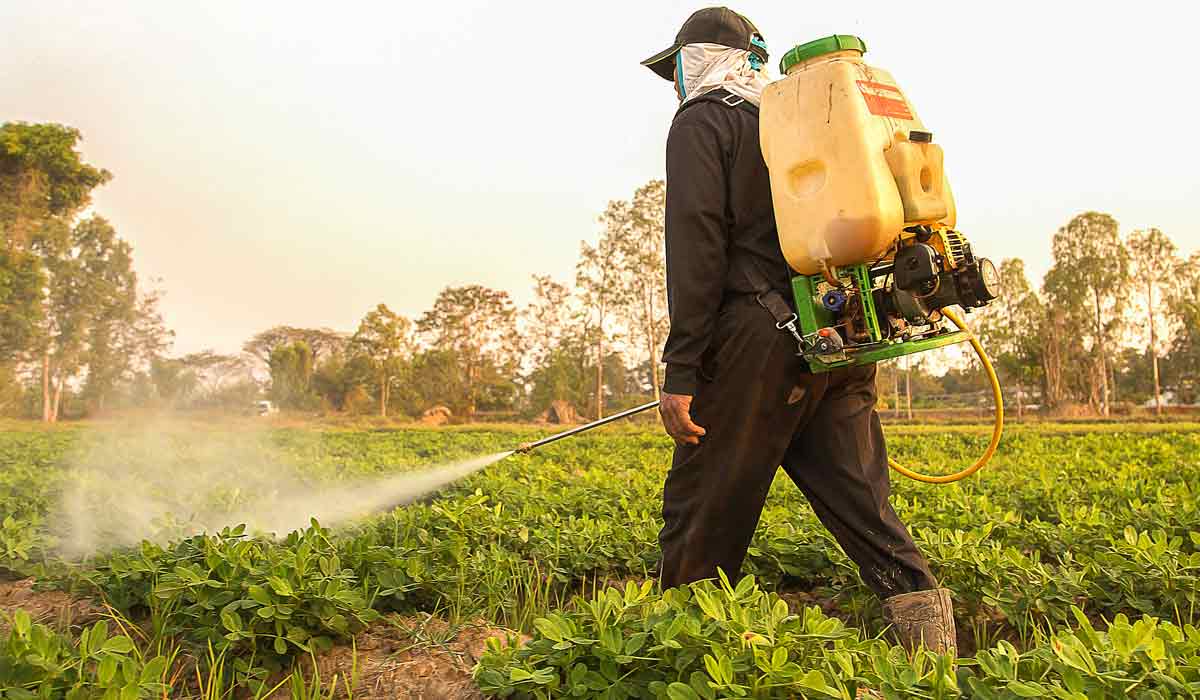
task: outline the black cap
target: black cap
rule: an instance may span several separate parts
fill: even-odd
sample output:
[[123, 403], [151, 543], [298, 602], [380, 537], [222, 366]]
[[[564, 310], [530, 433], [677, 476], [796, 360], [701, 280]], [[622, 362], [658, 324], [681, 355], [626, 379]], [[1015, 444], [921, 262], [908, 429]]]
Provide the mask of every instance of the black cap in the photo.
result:
[[[674, 55], [683, 45], [699, 43], [712, 43], [753, 52], [766, 63], [769, 54], [761, 44], [763, 40], [757, 29], [748, 19], [726, 7], [711, 7], [697, 11], [684, 23], [671, 46], [640, 63], [667, 80], [674, 80]], [[753, 42], [757, 37], [758, 43]]]

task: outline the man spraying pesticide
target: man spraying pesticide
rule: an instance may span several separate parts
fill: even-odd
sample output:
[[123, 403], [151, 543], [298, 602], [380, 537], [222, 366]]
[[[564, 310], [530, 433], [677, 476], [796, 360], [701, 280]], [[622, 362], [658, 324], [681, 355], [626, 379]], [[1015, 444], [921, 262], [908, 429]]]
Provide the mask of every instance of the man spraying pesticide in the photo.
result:
[[[781, 61], [784, 78], [771, 84], [765, 73], [767, 45], [751, 21], [726, 8], [706, 8], [687, 19], [672, 45], [642, 63], [673, 85], [679, 104], [666, 144], [666, 267], [671, 327], [663, 357], [667, 367], [660, 410], [666, 431], [678, 445], [664, 487], [661, 581], [664, 588], [716, 576], [718, 568], [737, 577], [776, 471], [781, 464], [882, 602], [885, 616], [904, 645], [951, 653], [956, 643], [950, 592], [940, 586], [890, 503], [889, 466], [921, 482], [944, 483], [967, 477], [987, 463], [1001, 438], [1002, 406], [998, 381], [981, 347], [950, 307], [981, 308], [1000, 293], [994, 265], [975, 254], [955, 225], [953, 201], [942, 167], [942, 153], [888, 72], [864, 64], [861, 39], [838, 35], [796, 46]], [[924, 476], [889, 460], [876, 406], [875, 361], [970, 341], [989, 375], [997, 408], [993, 436], [981, 460], [956, 474]], [[523, 447], [529, 449], [653, 407], [652, 403]]]

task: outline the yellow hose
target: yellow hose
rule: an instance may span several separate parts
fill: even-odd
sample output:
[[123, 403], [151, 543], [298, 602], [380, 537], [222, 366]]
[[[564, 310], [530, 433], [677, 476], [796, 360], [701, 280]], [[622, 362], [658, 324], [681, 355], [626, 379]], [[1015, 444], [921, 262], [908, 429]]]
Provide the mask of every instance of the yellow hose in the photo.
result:
[[934, 484], [952, 483], [972, 475], [988, 463], [994, 454], [999, 444], [1003, 429], [1003, 401], [1000, 384], [994, 368], [974, 333], [969, 330], [961, 318], [952, 309], [946, 308], [941, 312], [961, 330], [967, 333], [969, 341], [987, 373], [993, 393], [995, 405], [995, 420], [991, 440], [983, 455], [972, 465], [956, 473], [939, 476], [922, 474], [908, 469], [889, 457], [889, 466], [896, 471], [905, 476], [918, 481]]

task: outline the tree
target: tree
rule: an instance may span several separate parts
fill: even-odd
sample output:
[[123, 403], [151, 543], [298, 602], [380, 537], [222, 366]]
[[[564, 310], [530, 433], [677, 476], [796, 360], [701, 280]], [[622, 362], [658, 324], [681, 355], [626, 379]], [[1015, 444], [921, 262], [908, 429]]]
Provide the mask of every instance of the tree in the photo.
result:
[[1041, 335], [1045, 321], [1045, 310], [1040, 300], [1027, 279], [1023, 261], [1017, 258], [1003, 260], [999, 268], [1002, 293], [986, 307], [976, 312], [974, 328], [1002, 378], [1015, 384], [1018, 418], [1023, 417], [1023, 387], [1037, 381], [1041, 373], [1042, 351]]
[[0, 247], [0, 366], [13, 361], [30, 348], [34, 341], [42, 318], [42, 295], [45, 282], [43, 269], [38, 257], [26, 251], [6, 247]]
[[1134, 231], [1128, 240], [1133, 276], [1144, 293], [1149, 330], [1149, 340], [1148, 353], [1151, 359], [1154, 397], [1156, 414], [1162, 415], [1162, 401], [1159, 370], [1160, 339], [1157, 332], [1157, 320], [1161, 314], [1161, 292], [1156, 302], [1156, 292], [1169, 289], [1175, 281], [1175, 272], [1179, 264], [1176, 247], [1170, 239], [1157, 228]]
[[664, 245], [665, 183], [661, 180], [653, 180], [636, 190], [631, 202], [611, 202], [602, 219], [606, 225], [605, 235], [612, 237], [616, 254], [618, 281], [615, 308], [632, 335], [640, 340], [641, 350], [646, 355], [654, 399], [659, 399], [660, 387], [659, 373], [661, 350], [660, 346], [668, 325], [666, 294]]
[[1167, 300], [1168, 310], [1177, 330], [1171, 344], [1169, 362], [1179, 379], [1175, 388], [1178, 393], [1188, 396], [1189, 400], [1196, 400], [1199, 388], [1195, 378], [1200, 376], [1200, 253], [1194, 253], [1187, 261], [1178, 265], [1175, 275], [1176, 283], [1170, 290]]
[[318, 362], [324, 358], [345, 350], [348, 342], [348, 335], [326, 328], [303, 328], [281, 325], [265, 330], [257, 334], [243, 344], [243, 351], [257, 359], [265, 365], [269, 365], [270, 356], [277, 347], [298, 342], [305, 343], [312, 354], [314, 362]]
[[312, 380], [313, 390], [339, 411], [346, 411], [370, 402], [366, 387], [371, 375], [376, 371], [369, 358], [363, 355], [355, 355], [348, 357], [341, 354], [335, 354], [326, 358], [315, 370]]
[[524, 378], [527, 384], [529, 406], [535, 414], [556, 400], [564, 400], [576, 407], [585, 406], [589, 403], [589, 377], [593, 376], [584, 313], [571, 289], [547, 276], [534, 275], [534, 299], [522, 313], [527, 346]]
[[309, 389], [313, 371], [313, 357], [311, 349], [302, 340], [293, 343], [276, 347], [272, 352], [268, 362], [271, 378], [270, 396], [280, 407], [303, 409], [311, 407], [315, 397]]
[[22, 249], [28, 245], [34, 233], [48, 220], [55, 219], [67, 222], [89, 203], [92, 190], [111, 179], [111, 174], [82, 161], [76, 147], [82, 136], [76, 129], [56, 124], [29, 124], [21, 122], [0, 124], [0, 231], [9, 250]]
[[88, 305], [82, 362], [87, 376], [82, 396], [96, 409], [103, 411], [106, 401], [118, 384], [130, 376], [133, 370], [165, 347], [169, 335], [164, 329], [157, 308], [158, 295], [139, 296], [137, 276], [133, 268], [132, 247], [117, 236], [115, 229], [104, 219], [94, 216], [80, 222], [75, 228], [73, 241], [76, 256], [81, 264], [86, 292], [81, 301]]
[[233, 386], [247, 382], [253, 382], [248, 359], [242, 355], [221, 354], [210, 349], [188, 354], [179, 359], [182, 365], [192, 372], [196, 379], [196, 387], [202, 401], [206, 403], [220, 403], [220, 398]]
[[596, 419], [602, 418], [604, 413], [604, 372], [605, 346], [612, 309], [617, 297], [615, 285], [618, 252], [611, 236], [604, 234], [595, 247], [583, 242], [577, 269], [576, 284], [581, 294], [581, 301], [585, 310], [585, 336], [593, 350], [593, 363], [595, 384], [594, 401]]
[[0, 363], [0, 416], [14, 417], [19, 414], [25, 398], [25, 392], [12, 366]]
[[494, 401], [501, 395], [511, 396], [516, 388], [512, 382], [522, 347], [516, 324], [516, 311], [507, 293], [476, 285], [459, 287], [446, 287], [438, 296], [432, 308], [417, 323], [419, 331], [427, 336], [433, 349], [448, 353], [456, 365], [461, 381], [460, 392], [454, 399], [469, 416], [474, 416], [482, 399]]
[[579, 324], [579, 313], [573, 308], [571, 290], [547, 275], [535, 275], [533, 276], [534, 284], [534, 299], [521, 313], [526, 326], [527, 356], [535, 366], [544, 366], [558, 349], [572, 326]]
[[410, 414], [419, 415], [425, 410], [435, 406], [445, 405], [457, 412], [465, 412], [468, 393], [466, 382], [457, 357], [452, 350], [436, 349], [427, 349], [418, 353], [414, 359], [409, 380], [404, 387], [406, 405]]
[[186, 400], [196, 389], [198, 381], [194, 370], [188, 367], [183, 360], [176, 358], [155, 358], [151, 361], [149, 373], [155, 392], [160, 399], [171, 404], [178, 404]]
[[1092, 405], [1098, 404], [1102, 415], [1109, 415], [1110, 403], [1112, 339], [1120, 330], [1130, 281], [1128, 252], [1120, 239], [1118, 223], [1109, 215], [1095, 212], [1088, 212], [1076, 216], [1054, 235], [1052, 247], [1054, 262], [1045, 279], [1044, 286], [1051, 305], [1061, 312], [1068, 333], [1073, 333], [1083, 340], [1092, 357], [1093, 375], [1092, 387], [1099, 387], [1099, 398], [1094, 390], [1089, 392]]
[[416, 350], [416, 345], [411, 320], [393, 313], [385, 304], [380, 304], [363, 318], [350, 344], [353, 353], [366, 357], [378, 378], [379, 405], [380, 415], [386, 418], [391, 382], [402, 372], [404, 364], [410, 361]]
[[100, 409], [118, 381], [130, 375], [133, 368], [165, 345], [167, 336], [157, 312], [157, 295], [140, 296], [132, 261], [132, 248], [116, 234], [112, 226], [102, 218], [94, 215], [69, 228], [60, 222], [51, 222], [40, 229], [31, 244], [41, 257], [47, 278], [38, 343], [42, 364], [43, 421], [54, 422], [60, 414], [64, 386], [74, 378], [86, 372], [85, 392]]

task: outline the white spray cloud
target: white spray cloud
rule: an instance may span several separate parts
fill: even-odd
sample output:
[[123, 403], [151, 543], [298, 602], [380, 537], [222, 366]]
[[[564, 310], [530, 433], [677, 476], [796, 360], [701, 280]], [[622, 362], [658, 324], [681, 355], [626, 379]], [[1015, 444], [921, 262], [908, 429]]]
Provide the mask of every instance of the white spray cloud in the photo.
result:
[[249, 530], [280, 536], [307, 525], [312, 517], [327, 527], [407, 504], [513, 454], [502, 452], [441, 465], [366, 478], [337, 479], [334, 464], [297, 465], [288, 450], [271, 443], [266, 433], [255, 431], [220, 432], [209, 429], [198, 431], [159, 421], [137, 430], [106, 429], [88, 436], [72, 463], [70, 483], [65, 487], [54, 527], [64, 556], [79, 557], [148, 540], [158, 543], [245, 523]]

